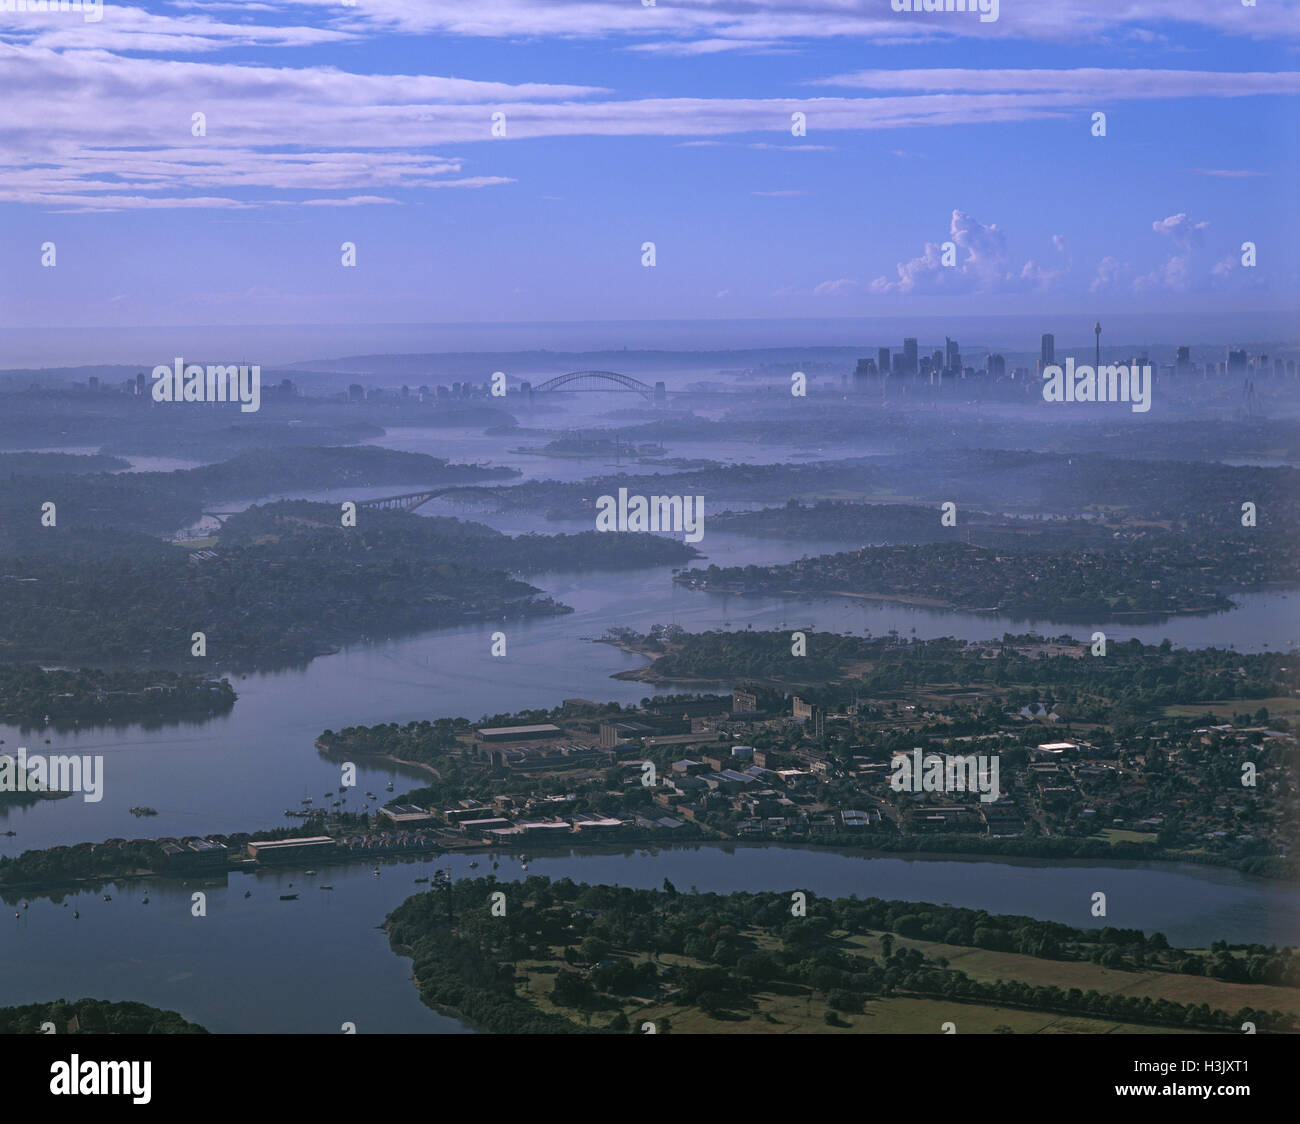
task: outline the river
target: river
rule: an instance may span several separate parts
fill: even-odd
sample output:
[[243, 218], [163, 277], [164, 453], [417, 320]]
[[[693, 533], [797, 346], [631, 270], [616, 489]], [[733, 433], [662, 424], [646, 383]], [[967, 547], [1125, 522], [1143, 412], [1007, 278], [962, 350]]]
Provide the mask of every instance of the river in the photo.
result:
[[[492, 863], [482, 854], [382, 863], [376, 877], [367, 864], [325, 868], [313, 876], [286, 870], [230, 875], [227, 885], [151, 880], [32, 902], [26, 911], [10, 905], [0, 923], [0, 1006], [88, 995], [109, 1000], [134, 1000], [179, 1012], [215, 1032], [340, 1033], [344, 1022], [356, 1023], [358, 1033], [456, 1033], [467, 1028], [423, 1006], [411, 978], [410, 961], [393, 954], [379, 926], [389, 911], [417, 891], [413, 878], [447, 868], [455, 878], [487, 875]], [[1295, 943], [1300, 926], [1300, 888], [1243, 876], [1231, 871], [1186, 865], [982, 860], [850, 855], [809, 848], [780, 846], [696, 847], [531, 857], [528, 874], [654, 889], [667, 877], [680, 891], [810, 891], [818, 895], [896, 898], [1030, 915], [1087, 929], [1104, 923], [1161, 932], [1178, 947], [1206, 947], [1213, 940]], [[1090, 917], [1091, 894], [1099, 889], [1109, 896], [1105, 922]], [[503, 857], [497, 877], [506, 883], [523, 877], [517, 860]], [[198, 888], [206, 894], [206, 916], [193, 917], [191, 894]], [[279, 901], [279, 894], [296, 892], [298, 901]]]

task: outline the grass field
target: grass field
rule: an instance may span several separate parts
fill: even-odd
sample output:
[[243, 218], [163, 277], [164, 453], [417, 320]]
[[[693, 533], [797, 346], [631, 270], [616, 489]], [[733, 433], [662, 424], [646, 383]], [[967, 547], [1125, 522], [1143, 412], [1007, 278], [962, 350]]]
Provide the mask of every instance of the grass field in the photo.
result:
[[1152, 842], [1156, 841], [1156, 832], [1139, 832], [1120, 829], [1106, 828], [1095, 833], [1089, 838], [1095, 838], [1113, 844], [1121, 842], [1133, 842], [1137, 843]]
[[[862, 1013], [838, 1015], [841, 1025], [826, 1024], [826, 996], [800, 984], [777, 984], [755, 995], [757, 1009], [716, 1017], [696, 1008], [667, 1001], [627, 999], [620, 1008], [634, 1026], [669, 1019], [673, 1033], [805, 1033], [914, 1034], [943, 1033], [943, 1023], [955, 1023], [957, 1033], [1063, 1033], [1096, 1034], [1202, 1032], [1118, 1022], [1103, 1018], [1029, 1011], [992, 1005], [903, 996], [867, 1000]], [[1058, 961], [893, 936], [895, 948], [917, 948], [930, 960], [945, 957], [951, 967], [978, 981], [1019, 980], [1034, 986], [1052, 986], [1200, 1004], [1232, 1012], [1249, 1007], [1300, 1013], [1300, 989], [1239, 984], [1173, 973], [1116, 971], [1087, 962]], [[584, 1024], [586, 1017], [549, 1000], [555, 972], [568, 967], [559, 955], [550, 960], [519, 962], [520, 992], [543, 1010]], [[867, 937], [845, 937], [846, 947], [874, 957], [882, 954], [880, 934]], [[591, 1014], [589, 1026], [606, 1026], [618, 1011], [613, 1007]], [[665, 954], [658, 963], [703, 966], [688, 957]], [[777, 939], [761, 934], [755, 943], [761, 948], [777, 947]], [[633, 960], [646, 960], [645, 954], [634, 954]]]
[[1188, 704], [1179, 704], [1162, 708], [1167, 717], [1186, 717], [1197, 718], [1209, 712], [1228, 721], [1234, 712], [1254, 714], [1261, 706], [1268, 711], [1271, 718], [1300, 716], [1300, 699], [1287, 696], [1278, 696], [1259, 699], [1236, 699], [1199, 701]]
[[[945, 957], [951, 967], [978, 981], [1019, 980], [1034, 986], [1054, 985], [1061, 988], [1162, 999], [1180, 1003], [1207, 1003], [1210, 1007], [1232, 1012], [1249, 1007], [1300, 1014], [1300, 989], [1262, 985], [1232, 983], [1204, 977], [1162, 972], [1121, 971], [1086, 962], [1046, 960], [1022, 955], [895, 937], [895, 947], [915, 947], [929, 959]], [[850, 943], [863, 947], [872, 956], [880, 955], [880, 938], [875, 936], [850, 938]]]

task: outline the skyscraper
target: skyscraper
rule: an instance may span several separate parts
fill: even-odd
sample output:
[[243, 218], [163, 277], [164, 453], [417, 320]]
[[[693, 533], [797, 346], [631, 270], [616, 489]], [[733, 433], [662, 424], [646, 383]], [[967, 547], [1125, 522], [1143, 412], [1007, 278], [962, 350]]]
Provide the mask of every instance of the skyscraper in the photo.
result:
[[945, 372], [956, 376], [960, 375], [962, 368], [958, 341], [945, 337]]
[[904, 373], [910, 375], [916, 374], [918, 370], [918, 359], [917, 340], [913, 338], [905, 338], [903, 342]]
[[888, 376], [891, 370], [891, 360], [889, 348], [878, 348], [877, 361], [877, 366], [879, 371], [882, 376]]
[[1055, 363], [1055, 350], [1054, 335], [1050, 333], [1044, 333], [1041, 338], [1040, 367], [1040, 371], [1045, 368]]
[[877, 373], [876, 362], [870, 358], [859, 358], [853, 376], [853, 390], [858, 391], [865, 391]]

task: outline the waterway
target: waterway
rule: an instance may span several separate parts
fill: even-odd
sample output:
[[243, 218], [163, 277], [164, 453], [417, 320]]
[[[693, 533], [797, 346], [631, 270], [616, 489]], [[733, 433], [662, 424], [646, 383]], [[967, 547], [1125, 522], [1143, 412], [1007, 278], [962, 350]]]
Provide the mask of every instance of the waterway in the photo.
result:
[[[33, 902], [24, 911], [9, 894], [0, 924], [0, 1006], [84, 996], [135, 1001], [177, 1011], [215, 1032], [341, 1033], [344, 1022], [355, 1023], [358, 1033], [457, 1033], [467, 1027], [422, 1005], [412, 980], [410, 961], [393, 953], [380, 926], [388, 913], [413, 893], [428, 891], [413, 880], [444, 868], [455, 878], [492, 874], [487, 855], [385, 861], [374, 876], [369, 864], [324, 868], [313, 876], [289, 870], [230, 875], [226, 885], [145, 880]], [[789, 846], [700, 846], [605, 853], [567, 853], [529, 857], [527, 874], [656, 889], [667, 877], [680, 891], [804, 891], [823, 896], [859, 896], [935, 902], [1038, 917], [1085, 928], [1105, 924], [1163, 932], [1176, 947], [1206, 947], [1213, 939], [1295, 944], [1300, 927], [1300, 888], [1243, 876], [1231, 871], [1187, 865], [983, 860], [853, 855]], [[511, 884], [524, 876], [517, 858], [501, 856], [498, 872], [510, 904]], [[1107, 894], [1109, 914], [1103, 922], [1090, 916], [1091, 895], [1099, 890]], [[192, 893], [206, 893], [206, 916], [194, 917]], [[279, 901], [281, 893], [299, 893], [295, 901]]]

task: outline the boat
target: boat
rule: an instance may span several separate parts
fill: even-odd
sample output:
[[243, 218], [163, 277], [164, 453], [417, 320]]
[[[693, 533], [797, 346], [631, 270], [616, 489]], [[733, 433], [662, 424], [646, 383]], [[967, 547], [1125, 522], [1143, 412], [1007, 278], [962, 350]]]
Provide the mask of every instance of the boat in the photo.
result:
[[103, 894], [103, 900], [107, 902], [107, 901], [111, 901], [112, 899], [111, 895], [109, 895], [105, 894], [104, 896]]
[[149, 900], [147, 896], [146, 897], [142, 899], [142, 903], [140, 904], [149, 904]]
[[522, 864], [521, 863], [521, 868], [523, 871], [527, 871], [528, 867], [526, 863]]
[[281, 894], [278, 899], [282, 901], [294, 900], [298, 899], [299, 895], [298, 893], [292, 893], [290, 894]]
[[335, 888], [331, 885], [322, 884], [319, 889], [324, 890], [331, 891]]
[[73, 916], [75, 920], [79, 918], [79, 911], [74, 910]]
[[428, 883], [429, 880], [428, 877], [418, 877], [414, 879], [414, 884]]
[[319, 872], [310, 869], [305, 871], [305, 875], [315, 875]]
[[389, 781], [386, 785], [386, 791], [394, 791], [394, 786], [392, 781]]
[[374, 876], [378, 876], [380, 873], [379, 868], [375, 867], [372, 872]]
[[475, 869], [479, 865], [477, 861], [472, 861], [469, 865], [469, 869]]
[[251, 897], [251, 891], [246, 891], [244, 895], [245, 899]]
[[314, 802], [311, 797], [306, 797], [299, 802], [303, 805], [310, 805]]

